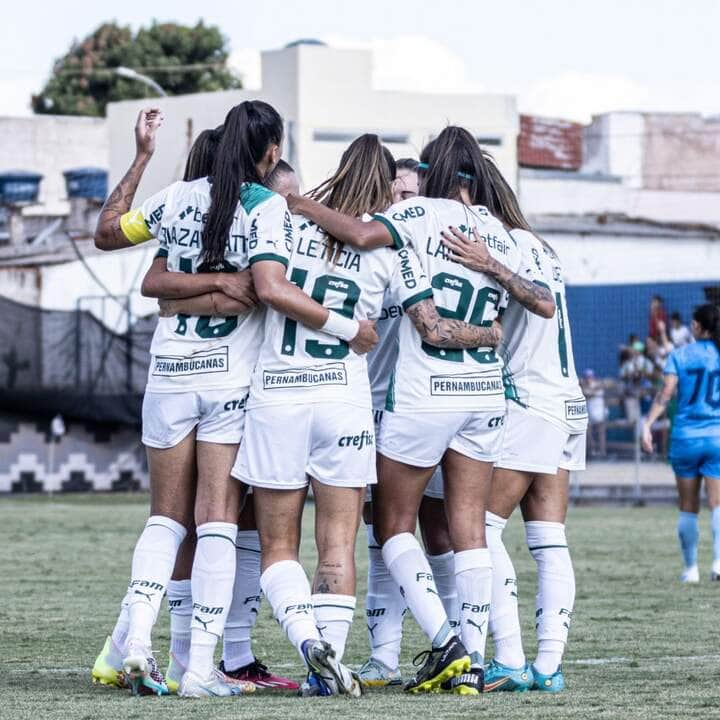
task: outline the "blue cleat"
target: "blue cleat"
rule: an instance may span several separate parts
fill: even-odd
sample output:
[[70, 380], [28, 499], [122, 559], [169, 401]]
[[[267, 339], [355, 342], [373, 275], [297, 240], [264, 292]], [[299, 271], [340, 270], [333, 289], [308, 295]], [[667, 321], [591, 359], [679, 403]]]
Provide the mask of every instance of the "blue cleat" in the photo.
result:
[[306, 681], [301, 684], [298, 694], [301, 697], [324, 697], [333, 695], [332, 691], [321, 677], [314, 672], [309, 672]]
[[532, 665], [531, 670], [534, 676], [533, 690], [537, 690], [542, 692], [557, 693], [563, 691], [565, 686], [564, 676], [562, 670], [562, 666], [558, 666], [558, 669], [552, 675], [545, 675], [538, 672], [536, 668]]
[[527, 662], [522, 668], [512, 668], [493, 660], [485, 667], [485, 677], [484, 692], [487, 693], [495, 691], [522, 692], [528, 691], [534, 687], [534, 671]]

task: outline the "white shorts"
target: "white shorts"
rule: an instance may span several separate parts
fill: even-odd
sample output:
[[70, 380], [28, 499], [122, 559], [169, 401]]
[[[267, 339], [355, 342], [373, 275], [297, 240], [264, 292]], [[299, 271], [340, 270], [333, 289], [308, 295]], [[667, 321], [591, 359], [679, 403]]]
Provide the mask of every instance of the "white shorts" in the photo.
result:
[[289, 490], [303, 488], [309, 484], [309, 476], [324, 484], [339, 487], [364, 487], [377, 482], [375, 458], [375, 436], [372, 411], [343, 403], [328, 402], [304, 405], [266, 406], [256, 407], [247, 411], [246, 427], [242, 445], [231, 473], [233, 477], [251, 486]]
[[528, 411], [515, 403], [509, 403], [502, 454], [496, 465], [500, 468], [553, 475], [560, 468], [574, 471], [585, 470], [586, 433], [571, 434], [539, 416]]
[[447, 449], [452, 449], [461, 454], [476, 460], [486, 462], [495, 462], [501, 453], [504, 430], [505, 409], [492, 411], [474, 412], [419, 412], [409, 415], [389, 411], [384, 414], [378, 438], [378, 451], [383, 455], [399, 462], [418, 467], [432, 467], [440, 462]]
[[[424, 492], [425, 496], [436, 499], [444, 499], [444, 489], [442, 472], [440, 467], [437, 467], [430, 480]], [[382, 419], [385, 413], [383, 410], [373, 410], [373, 414], [376, 436], [378, 436]], [[365, 502], [372, 502], [370, 485], [366, 489]]]
[[142, 443], [149, 447], [163, 449], [174, 447], [197, 426], [196, 440], [224, 444], [239, 444], [243, 436], [245, 408], [249, 388], [244, 387], [232, 390], [209, 390], [172, 393], [162, 393], [146, 391], [143, 402], [142, 415]]

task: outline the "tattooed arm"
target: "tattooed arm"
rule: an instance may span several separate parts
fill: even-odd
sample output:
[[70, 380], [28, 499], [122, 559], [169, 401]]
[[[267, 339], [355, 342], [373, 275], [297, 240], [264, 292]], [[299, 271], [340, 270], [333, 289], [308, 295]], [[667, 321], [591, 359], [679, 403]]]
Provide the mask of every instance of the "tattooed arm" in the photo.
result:
[[136, 155], [128, 171], [107, 199], [100, 213], [94, 237], [96, 247], [101, 250], [114, 250], [132, 246], [134, 244], [128, 240], [121, 228], [120, 217], [130, 211], [138, 185], [155, 149], [155, 135], [163, 120], [160, 110], [156, 108], [140, 110], [135, 127]]
[[665, 374], [663, 387], [659, 390], [648, 414], [643, 424], [642, 433], [642, 446], [644, 451], [650, 453], [653, 451], [652, 426], [664, 413], [677, 388], [678, 382], [678, 376], [674, 374]]
[[[510, 293], [513, 298], [531, 312], [543, 318], [552, 318], [555, 312], [555, 304], [551, 291], [547, 288], [534, 282], [524, 279], [491, 256], [484, 242], [480, 241], [473, 241], [455, 228], [450, 227], [450, 232], [442, 231], [443, 243], [450, 251], [450, 258], [471, 269], [485, 274], [495, 280]], [[474, 228], [470, 230], [471, 234], [475, 234]]]
[[499, 323], [494, 322], [492, 326], [484, 327], [468, 324], [463, 321], [441, 318], [432, 299], [425, 299], [409, 307], [406, 312], [421, 336], [428, 344], [441, 348], [456, 349], [484, 347], [497, 347], [502, 339], [502, 331]]

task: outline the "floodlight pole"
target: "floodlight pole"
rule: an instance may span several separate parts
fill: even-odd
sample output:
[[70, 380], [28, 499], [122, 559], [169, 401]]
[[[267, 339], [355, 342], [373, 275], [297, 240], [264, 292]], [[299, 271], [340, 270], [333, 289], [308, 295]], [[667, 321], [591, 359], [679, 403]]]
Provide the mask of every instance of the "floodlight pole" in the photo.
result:
[[119, 76], [128, 79], [134, 80], [146, 85], [156, 92], [160, 97], [166, 97], [167, 93], [155, 80], [132, 69], [124, 66], [115, 67], [115, 73]]

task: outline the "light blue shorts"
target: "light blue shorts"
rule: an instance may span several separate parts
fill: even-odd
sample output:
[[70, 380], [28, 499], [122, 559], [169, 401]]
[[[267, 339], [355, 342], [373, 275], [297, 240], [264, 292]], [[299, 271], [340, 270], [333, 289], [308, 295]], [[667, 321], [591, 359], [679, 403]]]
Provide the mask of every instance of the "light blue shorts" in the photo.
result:
[[685, 478], [710, 477], [720, 479], [720, 436], [712, 436], [708, 437], [671, 439], [670, 459], [674, 472], [678, 477]]

